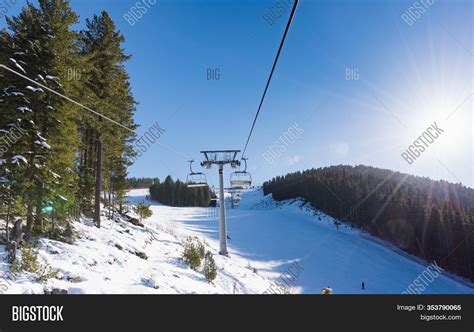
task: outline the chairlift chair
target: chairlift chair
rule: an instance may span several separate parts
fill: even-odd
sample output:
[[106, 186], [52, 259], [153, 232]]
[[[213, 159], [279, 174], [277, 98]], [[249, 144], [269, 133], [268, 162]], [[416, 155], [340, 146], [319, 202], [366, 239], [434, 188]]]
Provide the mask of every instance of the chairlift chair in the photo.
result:
[[207, 179], [205, 174], [201, 172], [194, 172], [192, 169], [192, 164], [195, 160], [191, 160], [189, 161], [190, 165], [190, 172], [187, 177], [186, 182], [187, 187], [192, 188], [208, 187]]
[[245, 164], [245, 167], [243, 171], [236, 171], [232, 173], [231, 174], [230, 179], [230, 183], [232, 188], [241, 189], [245, 189], [250, 188], [252, 183], [252, 179], [251, 175], [247, 170], [247, 158], [242, 158]]

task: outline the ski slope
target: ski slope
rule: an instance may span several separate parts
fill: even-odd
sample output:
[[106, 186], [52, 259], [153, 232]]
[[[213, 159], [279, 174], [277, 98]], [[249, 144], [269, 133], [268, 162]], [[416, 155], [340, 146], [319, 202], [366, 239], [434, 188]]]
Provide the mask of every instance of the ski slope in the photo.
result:
[[[260, 189], [243, 192], [240, 208], [227, 210], [229, 257], [218, 255], [218, 211], [214, 208], [178, 208], [165, 206], [146, 200], [148, 189], [130, 191], [127, 198], [130, 205], [144, 202], [151, 205], [153, 216], [144, 222], [145, 228], [132, 225], [120, 217], [114, 221], [103, 218], [101, 229], [96, 228], [89, 219], [73, 224], [78, 237], [72, 245], [48, 239], [40, 239], [39, 244], [39, 258], [59, 271], [59, 277], [42, 284], [36, 282], [31, 274], [23, 273], [13, 277], [7, 273], [9, 266], [3, 259], [6, 255], [4, 247], [0, 245], [0, 282], [4, 293], [40, 294], [54, 288], [65, 290], [70, 294], [122, 294], [139, 293], [162, 294], [261, 294], [296, 262], [301, 271], [285, 290], [294, 293], [320, 293], [323, 287], [331, 287], [336, 294], [400, 294], [425, 270], [424, 266], [413, 259], [397, 253], [382, 244], [376, 243], [361, 232], [344, 227], [336, 228], [331, 217], [301, 207], [301, 202], [296, 200], [277, 203], [270, 196], [264, 197]], [[205, 242], [206, 248], [213, 253], [218, 269], [217, 279], [209, 283], [201, 272], [192, 270], [182, 261], [183, 241], [189, 236], [196, 236]], [[474, 293], [473, 285], [440, 274], [426, 289], [422, 294], [459, 293]], [[362, 280], [365, 284], [365, 290], [361, 289]], [[146, 255], [146, 259], [140, 257], [139, 253]]]
[[[227, 208], [228, 245], [230, 256], [247, 260], [264, 277], [270, 280], [278, 278], [295, 260], [304, 270], [294, 283], [294, 293], [320, 293], [322, 288], [329, 286], [337, 293], [352, 294], [401, 294], [427, 267], [411, 259], [397, 253], [387, 247], [370, 240], [366, 234], [344, 227], [336, 228], [331, 217], [321, 213], [316, 217], [313, 211], [301, 208], [301, 201], [278, 203], [268, 196], [264, 197], [260, 189], [243, 192], [241, 206], [236, 209]], [[217, 249], [218, 245], [218, 214], [203, 208], [175, 208], [153, 205], [154, 216], [149, 222], [164, 224], [175, 229], [181, 234], [200, 234]], [[461, 293], [474, 293], [472, 284], [460, 282], [444, 275], [440, 275], [425, 288], [424, 294]], [[130, 192], [132, 202], [144, 201], [147, 190]], [[365, 282], [365, 290], [361, 289], [361, 282]]]

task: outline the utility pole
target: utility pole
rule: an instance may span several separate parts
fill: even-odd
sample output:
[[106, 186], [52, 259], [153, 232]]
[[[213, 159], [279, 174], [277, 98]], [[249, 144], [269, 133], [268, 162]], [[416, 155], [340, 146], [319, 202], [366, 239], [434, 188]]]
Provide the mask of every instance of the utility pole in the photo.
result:
[[219, 196], [220, 204], [219, 233], [219, 239], [220, 247], [219, 254], [228, 256], [227, 245], [227, 240], [226, 217], [225, 209], [224, 188], [224, 164], [230, 164], [232, 168], [240, 167], [240, 161], [236, 160], [236, 157], [240, 150], [218, 150], [216, 151], [201, 151], [204, 155], [205, 159], [200, 165], [209, 169], [214, 165], [218, 165], [219, 169], [219, 181], [220, 189], [219, 187], [220, 198]]

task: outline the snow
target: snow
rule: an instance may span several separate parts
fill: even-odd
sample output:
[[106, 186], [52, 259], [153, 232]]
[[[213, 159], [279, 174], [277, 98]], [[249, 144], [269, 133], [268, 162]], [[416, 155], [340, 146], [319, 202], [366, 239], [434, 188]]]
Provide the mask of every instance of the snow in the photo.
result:
[[24, 96], [24, 94], [20, 92], [7, 92], [6, 95], [9, 96], [19, 97]]
[[36, 140], [34, 143], [47, 149], [51, 149], [51, 146], [45, 142], [43, 141]]
[[25, 163], [28, 163], [26, 158], [20, 155], [16, 155], [12, 157], [12, 163], [15, 164], [19, 163], [21, 161]]
[[[44, 289], [58, 288], [65, 289], [71, 294], [114, 293], [222, 293], [228, 292], [228, 284], [238, 283], [238, 277], [247, 276], [256, 285], [265, 286], [265, 280], [242, 267], [238, 274], [236, 270], [223, 271], [214, 284], [208, 283], [202, 273], [192, 270], [181, 260], [182, 248], [180, 241], [170, 229], [145, 229], [131, 225], [122, 220], [118, 222], [103, 220], [101, 229], [96, 228], [90, 221], [76, 224], [75, 228], [80, 237], [73, 246], [44, 238], [40, 243], [40, 260], [50, 262], [53, 268], [60, 270], [60, 279], [51, 279], [45, 286], [34, 281], [31, 276], [22, 273], [5, 293], [43, 293]], [[144, 252], [150, 258], [146, 260], [137, 256], [134, 252]], [[7, 264], [0, 259], [0, 270], [6, 271]], [[258, 289], [243, 288], [247, 291], [257, 292]], [[0, 258], [5, 256], [5, 252], [1, 248]]]
[[21, 112], [31, 112], [33, 111], [29, 108], [25, 106], [21, 106], [23, 107], [18, 107], [18, 108], [17, 110]]
[[[53, 176], [53, 177], [57, 179], [61, 178], [61, 176], [54, 172], [50, 171], [50, 172]], [[62, 197], [61, 195], [60, 197]]]
[[[28, 274], [22, 274], [14, 278], [6, 293], [43, 293], [44, 289], [58, 288], [65, 289], [70, 293], [148, 293], [211, 294], [218, 293], [261, 294], [291, 266], [297, 263], [303, 270], [294, 281], [291, 288], [293, 293], [320, 293], [323, 288], [331, 287], [336, 294], [402, 293], [424, 270], [425, 266], [414, 260], [370, 239], [367, 234], [343, 226], [336, 228], [331, 217], [303, 206], [300, 200], [276, 202], [270, 197], [264, 197], [260, 189], [243, 191], [240, 208], [227, 210], [229, 257], [218, 255], [218, 216], [212, 208], [180, 208], [164, 206], [147, 200], [148, 189], [129, 191], [128, 202], [132, 204], [144, 202], [150, 205], [154, 213], [152, 217], [144, 221], [145, 228], [134, 226], [116, 215], [114, 222], [102, 216], [102, 227], [98, 230], [89, 219], [74, 223], [75, 230], [79, 235], [75, 243], [71, 245], [48, 239], [40, 239], [38, 256], [60, 272], [59, 279], [51, 279], [44, 285], [37, 283]], [[202, 273], [191, 269], [182, 260], [182, 242], [189, 236], [195, 236], [205, 242], [206, 248], [213, 253], [218, 269], [217, 279], [212, 283], [207, 282]], [[474, 293], [473, 285], [451, 278], [447, 275], [439, 275], [427, 288], [426, 293]], [[9, 266], [1, 258], [5, 256], [4, 247], [0, 246], [0, 271], [6, 272]], [[139, 258], [136, 253], [145, 253], [148, 259]], [[365, 291], [361, 290], [361, 281], [365, 283]]]
[[28, 86], [25, 88], [35, 93], [38, 92], [44, 92], [44, 90], [40, 88], [36, 88], [31, 86]]
[[[289, 260], [298, 259], [304, 271], [297, 282], [303, 293], [318, 293], [324, 287], [330, 286], [337, 293], [353, 294], [368, 293], [384, 294], [388, 293], [401, 294], [426, 267], [403, 255], [398, 254], [388, 247], [370, 240], [368, 234], [342, 226], [338, 230], [334, 224], [334, 219], [320, 212], [315, 215], [313, 209], [301, 208], [302, 202], [297, 200], [276, 203], [270, 196], [264, 197], [260, 189], [244, 193], [239, 209], [230, 211], [228, 231], [232, 239], [231, 246], [242, 248], [246, 252], [251, 253], [266, 261], [274, 261], [280, 264]], [[444, 275], [440, 275], [427, 288], [425, 293], [474, 293], [474, 285], [468, 286]], [[276, 270], [283, 271], [287, 265], [283, 264]], [[361, 282], [365, 282], [366, 290], [361, 290]]]
[[13, 63], [14, 63], [17, 68], [21, 70], [24, 74], [27, 74], [25, 70], [23, 69], [21, 65], [19, 65], [15, 59], [11, 58], [9, 60]]

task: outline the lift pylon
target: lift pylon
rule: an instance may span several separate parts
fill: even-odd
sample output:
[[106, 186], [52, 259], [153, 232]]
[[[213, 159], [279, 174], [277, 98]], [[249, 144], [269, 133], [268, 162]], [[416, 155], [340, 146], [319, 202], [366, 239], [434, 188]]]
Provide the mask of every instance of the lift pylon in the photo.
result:
[[228, 255], [227, 246], [226, 214], [225, 210], [224, 189], [224, 165], [230, 164], [232, 168], [236, 168], [240, 165], [240, 161], [235, 158], [240, 151], [241, 150], [209, 150], [200, 152], [204, 155], [204, 160], [200, 165], [209, 169], [214, 165], [218, 165], [219, 173], [219, 198], [220, 204], [219, 233], [219, 237], [220, 247], [219, 254], [224, 255]]

